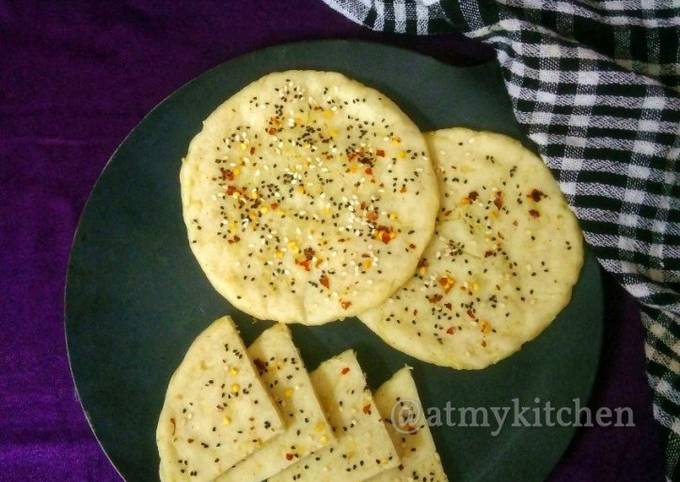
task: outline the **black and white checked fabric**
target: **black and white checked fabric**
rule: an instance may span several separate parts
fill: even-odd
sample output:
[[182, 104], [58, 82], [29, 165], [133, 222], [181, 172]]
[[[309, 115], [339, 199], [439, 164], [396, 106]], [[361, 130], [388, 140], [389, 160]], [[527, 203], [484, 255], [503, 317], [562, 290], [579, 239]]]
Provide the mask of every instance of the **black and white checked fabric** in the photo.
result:
[[558, 179], [560, 186], [580, 221], [586, 239], [600, 261], [641, 304], [645, 329], [648, 379], [655, 394], [654, 415], [667, 434], [666, 457], [668, 481], [680, 481], [678, 462], [680, 455], [680, 0], [541, 1], [537, 0], [324, 0], [329, 6], [354, 21], [376, 30], [425, 35], [456, 30], [495, 47], [516, 117]]

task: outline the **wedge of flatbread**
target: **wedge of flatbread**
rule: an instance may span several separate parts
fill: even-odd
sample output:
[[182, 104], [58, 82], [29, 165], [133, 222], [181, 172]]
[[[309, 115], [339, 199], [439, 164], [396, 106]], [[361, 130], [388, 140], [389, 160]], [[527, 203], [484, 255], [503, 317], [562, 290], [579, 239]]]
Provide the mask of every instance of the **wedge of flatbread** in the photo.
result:
[[540, 158], [516, 141], [504, 135], [456, 128], [428, 133], [427, 138], [440, 181], [441, 207], [434, 236], [420, 261], [416, 275], [382, 304], [360, 315], [361, 320], [393, 347], [422, 360], [440, 365], [463, 369], [480, 369], [507, 357], [546, 328], [569, 301], [583, 263], [582, 235], [576, 219], [564, 199], [555, 180]]
[[376, 406], [361, 369], [353, 351], [349, 350], [323, 363], [311, 375], [312, 382], [331, 423], [335, 430], [336, 440], [328, 446], [301, 460], [281, 473], [269, 479], [272, 482], [294, 481], [299, 482], [309, 481], [318, 482], [361, 482], [383, 471], [396, 467], [399, 462], [394, 446]]
[[370, 479], [370, 482], [448, 482], [438, 452], [426, 421], [426, 415], [419, 397], [416, 385], [410, 373], [410, 368], [406, 367], [396, 373], [376, 391], [374, 397], [378, 410], [385, 420], [391, 437], [401, 461], [398, 467], [381, 473]]
[[260, 482], [280, 472], [297, 461], [327, 445], [334, 440], [334, 435], [313, 388], [312, 383], [287, 326], [280, 324], [276, 324], [261, 334], [247, 350], [248, 355], [254, 363], [261, 379], [278, 408], [286, 423], [285, 432], [266, 443], [258, 450], [219, 477], [217, 482]]
[[214, 322], [196, 338], [170, 380], [157, 428], [156, 437], [160, 458], [160, 477], [162, 481], [210, 481], [239, 461], [260, 448], [262, 444], [283, 432], [283, 421], [259, 378], [233, 322], [229, 317], [223, 317]]
[[289, 71], [269, 74], [245, 87], [217, 108], [205, 121], [202, 130], [191, 142], [180, 172], [183, 214], [192, 251], [212, 285], [235, 306], [259, 319], [314, 325], [355, 315], [382, 302], [414, 273], [418, 261], [433, 232], [438, 206], [437, 181], [429, 158], [425, 139], [415, 124], [385, 95], [335, 72]]

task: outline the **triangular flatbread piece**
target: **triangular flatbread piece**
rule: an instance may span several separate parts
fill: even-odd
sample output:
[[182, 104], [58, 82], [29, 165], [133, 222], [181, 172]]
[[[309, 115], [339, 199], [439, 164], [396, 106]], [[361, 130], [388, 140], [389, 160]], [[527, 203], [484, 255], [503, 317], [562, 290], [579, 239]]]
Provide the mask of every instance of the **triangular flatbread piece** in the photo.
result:
[[223, 317], [212, 324], [196, 338], [170, 380], [163, 408], [159, 419], [156, 436], [160, 459], [159, 475], [162, 481], [210, 481], [227, 469], [259, 448], [262, 444], [283, 431], [283, 422], [275, 406], [257, 375], [255, 368], [246, 354], [246, 349], [232, 320], [228, 317]]
[[395, 374], [376, 391], [374, 399], [379, 411], [386, 421], [389, 432], [401, 461], [398, 467], [384, 472], [370, 479], [370, 482], [409, 482], [413, 481], [432, 482], [449, 482], [442, 466], [441, 461], [425, 418], [425, 413], [418, 395], [417, 388], [410, 372], [410, 368], [405, 367]]
[[277, 324], [260, 335], [247, 351], [270, 395], [277, 405], [286, 423], [285, 432], [266, 443], [257, 451], [218, 478], [217, 482], [260, 482], [280, 472], [300, 459], [329, 444], [334, 438], [331, 427], [327, 421], [319, 401], [314, 391], [310, 377], [294, 344], [289, 329], [285, 325]]
[[361, 482], [385, 470], [396, 467], [399, 463], [395, 448], [375, 404], [370, 391], [367, 387], [365, 378], [353, 351], [349, 350], [324, 362], [311, 375], [312, 382], [330, 421], [335, 430], [337, 440], [319, 451], [303, 459], [276, 476], [269, 479], [270, 482], [303, 482], [307, 481], [320, 482]]

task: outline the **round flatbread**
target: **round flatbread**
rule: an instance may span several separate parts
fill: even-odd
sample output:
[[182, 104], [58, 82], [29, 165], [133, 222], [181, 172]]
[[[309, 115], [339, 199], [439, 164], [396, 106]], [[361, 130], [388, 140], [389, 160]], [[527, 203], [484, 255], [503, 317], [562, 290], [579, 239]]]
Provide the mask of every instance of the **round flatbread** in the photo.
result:
[[517, 141], [502, 135], [454, 127], [426, 135], [440, 183], [441, 205], [435, 233], [422, 258], [415, 276], [383, 304], [360, 315], [361, 320], [393, 347], [424, 361], [461, 369], [480, 369], [507, 357], [541, 332], [568, 303], [582, 266], [583, 252], [581, 231], [550, 172], [540, 159]]
[[432, 234], [438, 206], [437, 183], [423, 135], [408, 117], [383, 94], [334, 72], [290, 71], [270, 74], [250, 84], [216, 109], [205, 121], [201, 132], [192, 140], [180, 174], [184, 218], [192, 250], [214, 288], [238, 308], [258, 318], [314, 325], [354, 315], [381, 303], [414, 273], [418, 260]]

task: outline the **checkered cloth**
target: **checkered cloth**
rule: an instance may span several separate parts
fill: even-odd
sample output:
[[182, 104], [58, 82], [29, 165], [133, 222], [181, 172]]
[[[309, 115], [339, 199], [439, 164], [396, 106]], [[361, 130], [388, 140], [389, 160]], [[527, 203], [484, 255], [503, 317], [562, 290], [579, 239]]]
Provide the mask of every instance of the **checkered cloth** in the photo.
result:
[[654, 392], [654, 416], [666, 431], [667, 480], [679, 481], [680, 429], [680, 109], [680, 2], [676, 0], [563, 1], [533, 0], [417, 0], [324, 0], [329, 6], [354, 21], [375, 30], [425, 35], [456, 30], [494, 46], [516, 117], [554, 174], [583, 228], [586, 239], [601, 263], [640, 302], [646, 333], [647, 376]]

